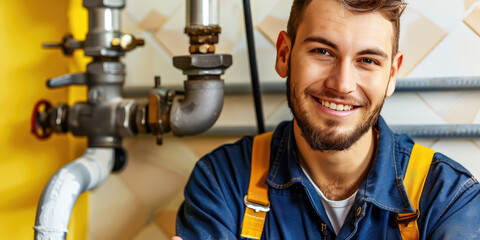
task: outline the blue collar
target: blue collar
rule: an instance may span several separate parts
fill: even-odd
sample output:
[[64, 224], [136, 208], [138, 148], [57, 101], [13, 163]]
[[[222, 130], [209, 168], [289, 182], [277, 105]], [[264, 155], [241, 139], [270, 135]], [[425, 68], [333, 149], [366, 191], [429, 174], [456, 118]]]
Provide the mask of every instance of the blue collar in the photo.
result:
[[[357, 199], [363, 199], [363, 201], [372, 203], [378, 207], [392, 212], [401, 213], [414, 211], [407, 197], [403, 183], [403, 174], [406, 167], [404, 163], [405, 159], [400, 159], [402, 155], [399, 152], [399, 143], [394, 134], [388, 127], [382, 117], [379, 118], [375, 127], [379, 132], [379, 142], [376, 154], [370, 172], [357, 193]], [[270, 169], [267, 184], [271, 187], [277, 189], [285, 189], [297, 183], [309, 184], [309, 181], [301, 169], [297, 157], [295, 140], [293, 134], [293, 122], [289, 121], [280, 124], [275, 131], [272, 141], [272, 155], [270, 161]], [[413, 142], [407, 137], [407, 144], [407, 149], [413, 147]]]

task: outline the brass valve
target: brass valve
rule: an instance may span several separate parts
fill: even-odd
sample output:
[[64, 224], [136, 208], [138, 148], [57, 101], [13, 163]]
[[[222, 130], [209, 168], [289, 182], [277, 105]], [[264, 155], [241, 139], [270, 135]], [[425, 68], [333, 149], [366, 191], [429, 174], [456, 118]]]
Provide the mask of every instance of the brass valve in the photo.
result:
[[133, 36], [134, 35], [128, 34], [124, 34], [119, 38], [113, 38], [111, 43], [112, 45], [113, 46], [118, 47], [118, 46], [122, 49], [126, 51], [131, 50], [138, 46], [143, 46], [145, 43], [144, 39], [138, 39]]
[[162, 138], [163, 134], [170, 131], [169, 116], [169, 111], [175, 94], [173, 90], [168, 90], [160, 87], [160, 77], [156, 75], [155, 80], [155, 87], [151, 90], [150, 95], [148, 99], [148, 107], [147, 111], [148, 119], [147, 118], [148, 125], [152, 134], [156, 135], [156, 139], [157, 145], [162, 145]]

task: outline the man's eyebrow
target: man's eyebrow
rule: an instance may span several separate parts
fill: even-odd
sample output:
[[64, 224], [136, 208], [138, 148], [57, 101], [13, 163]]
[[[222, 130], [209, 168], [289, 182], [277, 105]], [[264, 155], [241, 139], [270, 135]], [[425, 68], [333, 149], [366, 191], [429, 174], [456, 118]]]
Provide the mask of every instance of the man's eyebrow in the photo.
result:
[[388, 55], [382, 50], [378, 48], [370, 48], [361, 51], [356, 54], [359, 55], [376, 55], [386, 59], [388, 58]]
[[305, 39], [304, 42], [316, 42], [324, 44], [329, 46], [335, 50], [339, 50], [338, 49], [337, 45], [322, 37], [317, 36], [313, 36]]

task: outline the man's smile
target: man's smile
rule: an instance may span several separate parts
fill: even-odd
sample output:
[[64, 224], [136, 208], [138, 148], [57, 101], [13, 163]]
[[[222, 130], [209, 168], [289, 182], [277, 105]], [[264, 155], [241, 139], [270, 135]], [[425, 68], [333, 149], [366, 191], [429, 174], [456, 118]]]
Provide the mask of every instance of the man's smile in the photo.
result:
[[320, 110], [328, 115], [338, 117], [344, 117], [349, 116], [358, 110], [361, 107], [356, 105], [342, 101], [325, 100], [312, 96], [312, 97], [317, 104], [316, 103], [317, 106]]

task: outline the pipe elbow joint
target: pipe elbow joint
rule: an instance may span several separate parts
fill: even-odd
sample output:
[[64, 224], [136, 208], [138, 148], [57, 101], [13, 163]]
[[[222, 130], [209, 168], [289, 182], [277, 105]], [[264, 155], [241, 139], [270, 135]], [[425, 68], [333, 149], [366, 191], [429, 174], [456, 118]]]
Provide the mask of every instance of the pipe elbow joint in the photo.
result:
[[39, 201], [34, 229], [35, 229], [34, 239], [39, 240], [64, 240], [68, 231], [68, 225], [71, 214], [76, 201], [81, 193], [95, 188], [105, 181], [113, 167], [113, 160], [114, 150], [105, 148], [89, 148], [84, 156], [67, 165], [58, 171], [49, 181], [45, 187]]
[[184, 82], [185, 92], [185, 97], [182, 99], [175, 99], [172, 104], [169, 117], [171, 130], [175, 136], [185, 136], [199, 134], [209, 129], [215, 123], [219, 116], [223, 107], [224, 89], [224, 82], [220, 79], [215, 80], [188, 80]]

